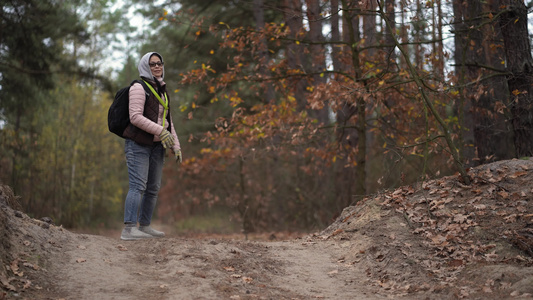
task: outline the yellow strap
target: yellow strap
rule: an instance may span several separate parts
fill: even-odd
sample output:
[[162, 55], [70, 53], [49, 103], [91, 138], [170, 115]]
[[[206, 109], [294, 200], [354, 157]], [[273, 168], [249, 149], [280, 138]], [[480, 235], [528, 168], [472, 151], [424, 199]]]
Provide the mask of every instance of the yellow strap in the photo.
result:
[[166, 116], [168, 109], [168, 96], [166, 92], [165, 93], [164, 95], [165, 101], [164, 103], [160, 96], [153, 88], [149, 83], [144, 80], [143, 80], [164, 108], [163, 121], [162, 125], [164, 129], [165, 128], [165, 124]]

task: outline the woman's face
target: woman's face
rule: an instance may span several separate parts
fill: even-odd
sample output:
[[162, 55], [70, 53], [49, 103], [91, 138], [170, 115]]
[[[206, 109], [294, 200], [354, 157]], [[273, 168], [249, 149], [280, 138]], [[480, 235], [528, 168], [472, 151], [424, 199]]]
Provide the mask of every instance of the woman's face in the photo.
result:
[[150, 59], [149, 63], [151, 72], [154, 77], [158, 78], [162, 77], [163, 71], [163, 63], [157, 55], [153, 55]]

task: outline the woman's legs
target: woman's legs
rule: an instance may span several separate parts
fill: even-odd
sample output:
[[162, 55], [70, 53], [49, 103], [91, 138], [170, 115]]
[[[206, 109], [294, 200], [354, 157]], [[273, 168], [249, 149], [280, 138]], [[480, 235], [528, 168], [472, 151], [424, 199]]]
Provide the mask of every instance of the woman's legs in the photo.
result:
[[139, 222], [140, 226], [150, 226], [152, 216], [156, 205], [159, 190], [161, 186], [162, 170], [164, 162], [164, 156], [165, 150], [160, 142], [152, 147], [149, 159], [149, 167], [146, 188], [141, 202]]
[[[129, 188], [125, 203], [124, 224], [137, 224], [138, 219], [141, 224], [146, 226], [150, 224], [161, 183], [162, 171], [164, 160], [164, 149], [160, 143], [157, 143], [152, 146], [146, 146], [140, 145], [131, 140], [126, 139], [125, 144], [125, 151], [129, 177]], [[138, 217], [140, 212], [140, 220]]]

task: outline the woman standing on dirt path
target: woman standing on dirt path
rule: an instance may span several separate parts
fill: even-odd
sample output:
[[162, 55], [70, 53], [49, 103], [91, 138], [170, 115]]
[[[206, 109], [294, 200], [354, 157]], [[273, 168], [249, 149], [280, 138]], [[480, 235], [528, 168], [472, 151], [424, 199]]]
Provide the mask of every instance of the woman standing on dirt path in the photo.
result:
[[140, 77], [150, 92], [145, 92], [145, 89], [141, 83], [134, 83], [129, 90], [129, 113], [131, 122], [124, 132], [125, 142], [125, 152], [129, 178], [129, 189], [125, 200], [124, 217], [125, 226], [121, 234], [121, 240], [134, 240], [164, 236], [163, 232], [153, 229], [150, 225], [158, 194], [161, 184], [162, 171], [166, 148], [172, 149], [177, 163], [182, 163], [181, 147], [169, 112], [169, 100], [166, 90], [166, 84], [163, 80], [164, 76], [164, 64], [162, 56], [155, 52], [149, 52], [142, 57], [138, 65]]

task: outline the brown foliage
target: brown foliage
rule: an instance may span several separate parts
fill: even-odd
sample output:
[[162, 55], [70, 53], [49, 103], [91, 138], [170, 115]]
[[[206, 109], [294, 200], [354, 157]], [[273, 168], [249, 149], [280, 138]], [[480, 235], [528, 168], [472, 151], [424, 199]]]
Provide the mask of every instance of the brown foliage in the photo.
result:
[[[373, 29], [379, 16], [364, 3], [343, 0], [345, 21], [353, 22], [353, 36], [348, 36], [347, 24], [343, 23], [343, 39], [333, 41], [325, 40], [316, 28], [323, 20], [316, 17], [319, 10], [315, 1], [308, 1], [311, 10], [306, 12], [291, 1], [284, 1], [281, 9], [285, 23], [268, 22], [258, 27], [223, 23], [212, 24], [202, 34], [221, 41], [213, 55], [226, 62], [224, 67], [216, 63], [216, 58], [198, 63], [196, 67], [183, 73], [181, 84], [196, 87], [195, 99], [207, 98], [223, 110], [211, 116], [212, 130], [191, 135], [196, 153], [186, 160], [179, 174], [166, 170], [179, 178], [180, 186], [187, 187], [179, 202], [165, 200], [159, 213], [169, 218], [173, 211], [177, 217], [185, 212], [177, 208], [184, 204], [190, 212], [199, 206], [208, 207], [219, 205], [235, 207], [240, 219], [252, 222], [244, 228], [262, 228], [271, 225], [289, 226], [296, 223], [308, 225], [326, 224], [345, 207], [363, 196], [356, 193], [371, 193], [383, 188], [448, 174], [457, 168], [452, 164], [462, 165], [459, 157], [452, 157], [454, 143], [462, 148], [476, 146], [463, 140], [464, 125], [456, 113], [466, 92], [473, 100], [482, 89], [480, 78], [470, 84], [475, 87], [468, 91], [457, 85], [455, 74], [445, 72], [443, 61], [449, 53], [443, 53], [441, 40], [425, 41], [422, 18], [425, 9], [431, 10], [434, 19], [443, 18], [440, 3], [438, 8], [419, 6], [411, 25], [401, 14], [402, 24], [394, 24], [402, 33], [402, 46], [410, 55], [409, 43], [411, 26], [417, 27], [412, 34], [418, 63], [411, 72], [406, 72], [406, 60], [392, 53], [395, 48], [386, 43], [391, 37], [382, 37]], [[333, 49], [335, 68], [324, 64], [325, 49]], [[167, 184], [163, 194], [178, 195], [180, 189]], [[187, 116], [194, 119], [200, 108], [193, 103]], [[336, 12], [325, 9], [321, 12], [327, 21]], [[389, 1], [386, 8], [388, 16], [393, 16], [393, 2]], [[506, 108], [490, 113], [483, 111], [488, 117], [504, 112]], [[442, 36], [441, 29], [434, 23], [435, 36]], [[366, 31], [361, 33], [357, 24], [361, 20]], [[305, 12], [310, 25], [303, 23]], [[271, 90], [276, 94], [273, 102], [270, 97]], [[429, 49], [439, 49], [439, 53], [430, 53]], [[363, 191], [353, 186], [364, 186]]]

